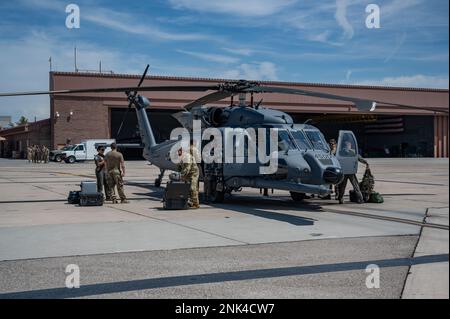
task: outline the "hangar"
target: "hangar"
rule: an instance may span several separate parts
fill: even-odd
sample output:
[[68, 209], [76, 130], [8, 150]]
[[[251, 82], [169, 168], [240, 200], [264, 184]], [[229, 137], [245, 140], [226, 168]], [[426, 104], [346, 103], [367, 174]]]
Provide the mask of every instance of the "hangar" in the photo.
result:
[[[356, 134], [364, 157], [448, 157], [449, 138], [448, 133], [448, 114], [425, 110], [416, 110], [390, 106], [381, 104], [374, 113], [360, 113], [350, 103], [320, 98], [279, 94], [261, 94], [255, 96], [255, 100], [263, 99], [262, 105], [287, 112], [299, 123], [309, 120], [323, 131], [327, 139], [337, 137], [337, 132], [342, 129], [353, 130]], [[121, 132], [117, 135], [119, 126], [123, 119], [127, 108], [127, 102], [124, 93], [73, 93], [50, 97], [50, 126], [49, 147], [58, 148], [71, 143], [78, 143], [83, 139], [106, 138], [114, 138], [120, 143], [140, 143], [134, 110], [130, 111]], [[388, 102], [449, 111], [449, 89], [412, 88], [304, 83], [261, 81], [265, 85], [290, 87]], [[172, 129], [180, 124], [170, 115], [180, 110], [184, 105], [204, 94], [195, 92], [154, 92], [144, 94], [152, 101], [148, 115], [158, 142], [168, 138]], [[49, 90], [110, 87], [134, 87], [138, 82], [141, 75], [71, 72], [49, 72]], [[165, 85], [208, 85], [228, 81], [223, 79], [156, 76], [147, 76], [143, 84], [148, 86]], [[139, 158], [141, 153], [139, 149], [127, 149], [126, 156]], [[212, 104], [218, 106], [226, 106], [230, 104], [229, 98]], [[11, 140], [15, 136], [14, 132], [2, 131], [0, 135], [9, 135]], [[27, 145], [27, 140], [20, 143], [9, 143], [9, 145]]]

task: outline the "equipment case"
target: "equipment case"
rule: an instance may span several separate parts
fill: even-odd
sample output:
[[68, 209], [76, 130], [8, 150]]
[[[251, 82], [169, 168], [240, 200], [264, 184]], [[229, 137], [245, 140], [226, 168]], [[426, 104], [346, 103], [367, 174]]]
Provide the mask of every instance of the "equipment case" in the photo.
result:
[[166, 187], [163, 200], [163, 208], [167, 210], [179, 210], [188, 209], [188, 203], [190, 188], [190, 183], [179, 181], [169, 181]]
[[97, 187], [96, 182], [90, 181], [86, 181], [88, 182], [81, 182], [80, 202], [80, 206], [102, 206], [104, 201], [104, 197], [102, 192], [97, 192]]

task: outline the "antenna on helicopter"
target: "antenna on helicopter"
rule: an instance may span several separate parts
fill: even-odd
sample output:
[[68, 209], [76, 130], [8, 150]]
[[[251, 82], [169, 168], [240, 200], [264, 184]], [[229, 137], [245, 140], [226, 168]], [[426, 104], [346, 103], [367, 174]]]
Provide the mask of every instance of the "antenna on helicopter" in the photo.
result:
[[255, 105], [255, 109], [259, 109], [260, 104], [263, 102], [263, 98]]
[[239, 107], [246, 107], [246, 93], [239, 93]]

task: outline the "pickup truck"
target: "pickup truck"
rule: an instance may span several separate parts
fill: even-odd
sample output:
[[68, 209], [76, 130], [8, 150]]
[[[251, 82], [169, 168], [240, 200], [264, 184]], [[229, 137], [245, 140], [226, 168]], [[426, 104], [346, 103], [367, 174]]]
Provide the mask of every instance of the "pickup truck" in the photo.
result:
[[61, 159], [63, 159], [67, 163], [74, 163], [80, 161], [93, 160], [95, 155], [97, 154], [97, 148], [100, 144], [105, 146], [105, 153], [110, 152], [110, 145], [116, 141], [113, 139], [91, 139], [89, 140], [84, 140], [79, 144], [72, 145], [68, 147], [60, 154]]

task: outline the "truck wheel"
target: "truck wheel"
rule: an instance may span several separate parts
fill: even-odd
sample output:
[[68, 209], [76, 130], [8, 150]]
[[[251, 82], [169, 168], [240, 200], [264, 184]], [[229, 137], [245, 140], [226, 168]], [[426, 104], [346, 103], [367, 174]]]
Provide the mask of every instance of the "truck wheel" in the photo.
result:
[[62, 156], [60, 155], [56, 155], [55, 158], [56, 163], [57, 162], [61, 162], [62, 160]]
[[72, 164], [76, 162], [76, 158], [74, 156], [70, 156], [67, 160], [67, 164], [68, 163]]
[[304, 193], [290, 192], [291, 197], [294, 201], [299, 202], [303, 201], [306, 198], [306, 194]]

